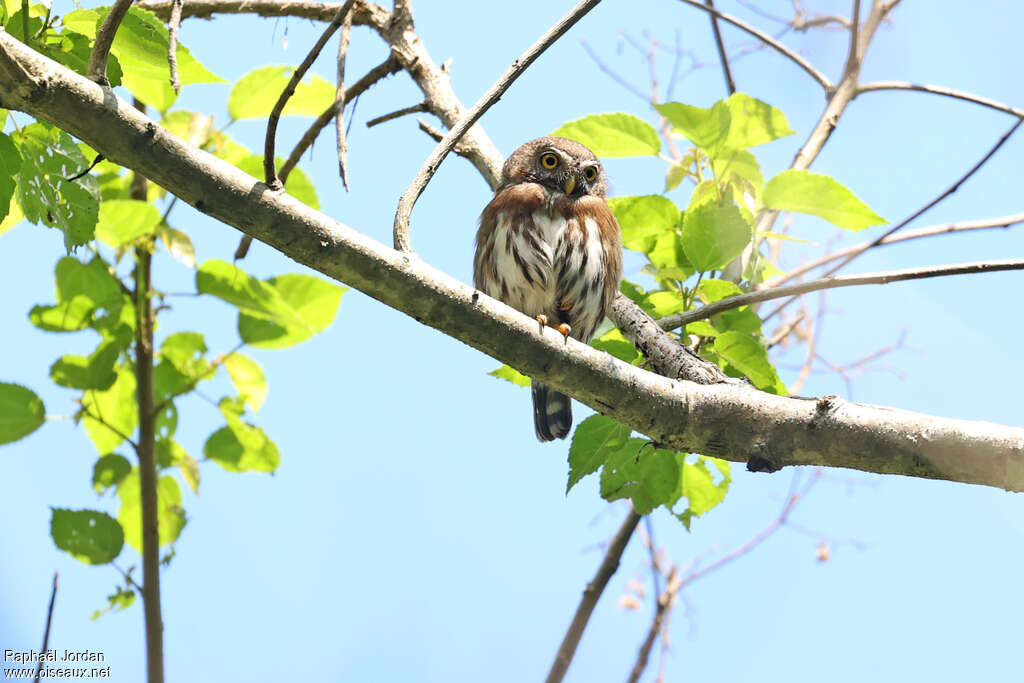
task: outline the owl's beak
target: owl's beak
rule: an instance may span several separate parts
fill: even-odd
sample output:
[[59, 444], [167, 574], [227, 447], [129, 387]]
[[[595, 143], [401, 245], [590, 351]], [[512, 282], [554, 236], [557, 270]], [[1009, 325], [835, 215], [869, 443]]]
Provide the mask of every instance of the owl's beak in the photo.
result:
[[567, 196], [572, 195], [574, 189], [575, 189], [577, 181], [575, 175], [571, 175], [567, 177], [564, 186], [564, 191]]

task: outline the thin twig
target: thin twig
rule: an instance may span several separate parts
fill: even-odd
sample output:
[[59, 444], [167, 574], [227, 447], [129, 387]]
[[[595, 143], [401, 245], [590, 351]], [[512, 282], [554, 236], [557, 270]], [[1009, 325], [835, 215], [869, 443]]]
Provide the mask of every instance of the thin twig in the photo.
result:
[[781, 343], [803, 322], [806, 317], [806, 311], [800, 311], [794, 318], [784, 325], [772, 336], [767, 345], [769, 349], [774, 347]]
[[[345, 102], [345, 70], [346, 56], [349, 43], [352, 21], [352, 12], [346, 12], [341, 28], [337, 61], [337, 85], [335, 101]], [[344, 108], [340, 108], [335, 118], [336, 129], [337, 155], [339, 167], [339, 174], [346, 192], [349, 188], [347, 176], [347, 148], [346, 129], [344, 123]]]
[[97, 422], [111, 431], [127, 443], [132, 446], [133, 450], [138, 450], [138, 444], [116, 427], [107, 422], [101, 417], [92, 413], [82, 405], [81, 411], [82, 415]]
[[280, 116], [288, 100], [293, 95], [298, 84], [322, 50], [326, 43], [343, 22], [356, 0], [346, 0], [339, 11], [302, 62], [292, 75], [287, 85], [275, 104], [268, 120], [265, 142], [264, 165], [265, 183], [270, 189], [275, 191], [283, 189], [283, 184], [279, 178], [276, 170], [275, 155], [275, 146], [276, 132]]
[[[401, 65], [394, 56], [390, 55], [386, 60], [371, 70], [349, 88], [346, 89], [344, 102], [336, 100], [309, 127], [281, 167], [278, 173], [279, 180], [283, 184], [302, 156], [306, 152], [329, 122], [336, 117], [349, 101], [357, 97], [383, 78], [401, 70]], [[247, 254], [252, 242], [252, 236], [243, 235], [233, 257], [235, 261], [243, 259]]]
[[178, 33], [180, 28], [183, 0], [172, 0], [171, 13], [168, 23], [168, 62], [170, 74], [170, 84], [175, 93], [179, 93], [181, 86], [177, 58]]
[[382, 123], [399, 118], [406, 115], [414, 113], [419, 113], [428, 111], [426, 103], [422, 101], [414, 105], [397, 110], [369, 120], [366, 124], [367, 127], [373, 127]]
[[825, 308], [825, 292], [821, 292], [817, 314], [807, 336], [807, 347], [805, 361], [799, 372], [796, 380], [789, 386], [790, 395], [800, 395], [813, 367], [814, 360], [817, 353], [816, 349], [820, 336], [824, 318]]
[[893, 282], [962, 274], [975, 274], [1014, 270], [1024, 270], [1024, 259], [1012, 259], [897, 270], [846, 276], [828, 277], [813, 281], [751, 292], [713, 302], [701, 308], [666, 317], [656, 321], [662, 329], [669, 330], [742, 306], [785, 297], [792, 297], [809, 292], [844, 287], [872, 284], [885, 284]]
[[[856, 258], [863, 252], [880, 245], [889, 237], [953, 194], [969, 179], [987, 163], [991, 158], [1009, 139], [1024, 122], [1024, 119], [1018, 119], [986, 153], [978, 162], [942, 193], [927, 203], [919, 209], [871, 242], [859, 252], [851, 253], [836, 265], [831, 267], [824, 275], [826, 277], [836, 272]], [[768, 320], [793, 302], [791, 298], [780, 304], [762, 319]]]
[[657, 595], [657, 608], [645, 639], [638, 652], [636, 661], [627, 680], [630, 683], [635, 683], [639, 680], [648, 663], [650, 654], [657, 636], [662, 630], [666, 620], [675, 604], [678, 592], [682, 586], [678, 573], [678, 568], [673, 566], [668, 576], [665, 590]]
[[[733, 77], [717, 17], [714, 13], [710, 13], [710, 19], [711, 25], [723, 72], [727, 89], [730, 95], [736, 93], [736, 85]], [[714, 0], [705, 0], [707, 7], [713, 11], [715, 10], [714, 4]]]
[[780, 279], [760, 287], [762, 289], [778, 286], [797, 278], [814, 269], [851, 255], [858, 255], [871, 248], [910, 240], [968, 231], [1010, 227], [1024, 222], [1024, 212], [1005, 216], [971, 221], [963, 221], [925, 227], [887, 236], [876, 244], [876, 240], [861, 243], [825, 255], [813, 261], [803, 264], [789, 272]]
[[721, 12], [714, 8], [710, 7], [701, 0], [678, 0], [684, 3], [703, 10], [715, 17], [727, 22], [757, 38], [797, 64], [828, 92], [832, 90], [834, 86], [826, 76], [798, 54], [771, 36], [733, 16]]
[[618, 568], [622, 556], [629, 541], [641, 518], [632, 508], [611, 542], [595, 575], [585, 588], [580, 602], [573, 619], [556, 654], [555, 659], [546, 679], [546, 683], [557, 683], [563, 680], [591, 615], [605, 587]]
[[58, 585], [58, 572], [55, 572], [53, 577], [51, 595], [49, 601], [42, 645], [40, 652], [43, 656], [38, 661], [34, 679], [35, 683], [39, 683], [46, 654], [48, 650], [48, 643], [51, 630], [52, 619]]
[[348, 103], [385, 77], [403, 70], [399, 62], [393, 55], [371, 70], [350, 87], [346, 89], [344, 101], [335, 100], [310, 126], [304, 134], [280, 169], [279, 176], [283, 183], [290, 172], [297, 164], [302, 155], [309, 149], [322, 130]]
[[526, 50], [471, 109], [449, 131], [424, 164], [399, 201], [394, 222], [394, 246], [397, 251], [411, 252], [409, 237], [409, 220], [413, 207], [441, 163], [455, 145], [476, 121], [491, 107], [522, 73], [551, 45], [602, 0], [583, 0], [564, 17], [555, 24], [536, 42]]
[[1024, 118], [1024, 109], [1016, 108], [1001, 102], [970, 93], [941, 86], [918, 84], [901, 81], [878, 81], [858, 86], [858, 95], [862, 93], [895, 90], [913, 91], [927, 93], [961, 100], [1015, 116], [1019, 118]]
[[93, 49], [88, 62], [87, 77], [100, 85], [109, 86], [109, 81], [106, 75], [107, 63], [110, 50], [118, 28], [132, 4], [133, 0], [117, 0], [104, 19], [97, 32]]
[[29, 0], [21, 0], [22, 21], [23, 35], [23, 42], [27, 45], [31, 46], [30, 31], [30, 4]]

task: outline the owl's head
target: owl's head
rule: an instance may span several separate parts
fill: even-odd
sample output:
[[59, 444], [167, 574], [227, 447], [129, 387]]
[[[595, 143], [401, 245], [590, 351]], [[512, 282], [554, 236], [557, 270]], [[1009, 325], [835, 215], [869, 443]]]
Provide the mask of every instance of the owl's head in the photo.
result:
[[607, 188], [606, 177], [600, 162], [590, 149], [575, 141], [565, 138], [548, 136], [532, 140], [519, 147], [504, 163], [501, 187], [527, 182], [540, 184], [552, 192], [576, 198], [588, 195], [604, 198]]

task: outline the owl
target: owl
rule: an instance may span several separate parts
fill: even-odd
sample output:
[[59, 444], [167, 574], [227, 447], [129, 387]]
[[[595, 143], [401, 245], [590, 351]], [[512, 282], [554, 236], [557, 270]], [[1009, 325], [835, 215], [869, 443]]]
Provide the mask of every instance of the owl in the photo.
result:
[[[605, 199], [607, 184], [605, 173], [597, 157], [584, 145], [561, 137], [542, 137], [523, 144], [505, 162], [499, 187], [481, 215], [476, 241], [473, 284], [481, 291], [538, 320], [541, 326], [552, 326], [564, 335], [588, 344], [609, 310], [620, 285], [622, 266], [621, 230]], [[534, 380], [531, 386], [536, 437], [543, 442], [566, 437], [572, 425], [571, 399]]]

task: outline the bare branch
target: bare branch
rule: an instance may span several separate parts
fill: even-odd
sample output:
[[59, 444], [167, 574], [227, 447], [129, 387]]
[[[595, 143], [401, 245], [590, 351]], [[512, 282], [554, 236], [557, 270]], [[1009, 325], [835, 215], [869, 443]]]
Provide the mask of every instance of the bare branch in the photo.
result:
[[622, 556], [629, 541], [641, 518], [632, 508], [611, 542], [596, 573], [584, 590], [578, 608], [558, 650], [551, 668], [545, 683], [557, 683], [563, 680], [591, 615], [603, 591], [618, 568]]
[[178, 68], [177, 55], [178, 34], [180, 26], [183, 0], [172, 0], [172, 8], [170, 17], [168, 23], [168, 62], [170, 74], [170, 83], [173, 90], [178, 94], [181, 86]]
[[110, 49], [119, 26], [123, 20], [132, 4], [132, 0], [117, 0], [111, 8], [97, 31], [94, 47], [91, 52], [87, 69], [87, 77], [103, 86], [110, 86], [106, 75], [107, 63]]
[[970, 93], [941, 86], [918, 84], [900, 81], [878, 81], [858, 86], [858, 95], [862, 93], [897, 90], [923, 92], [956, 99], [976, 104], [1020, 118], [1024, 118], [1024, 109], [1015, 108], [1001, 102]]
[[1024, 269], [1024, 259], [1011, 259], [924, 267], [845, 276], [827, 277], [818, 280], [745, 293], [717, 301], [700, 308], [665, 317], [657, 321], [662, 329], [670, 330], [697, 320], [704, 319], [728, 310], [765, 301], [786, 297], [792, 297], [814, 291], [870, 284], [887, 284], [893, 282], [963, 274], [975, 274]]
[[[736, 92], [736, 85], [731, 70], [720, 28], [718, 22], [718, 17], [712, 12], [709, 17], [725, 80], [727, 89], [730, 95]], [[715, 11], [714, 0], [705, 0], [706, 5], [710, 10]]]
[[930, 226], [885, 236], [881, 239], [861, 243], [825, 255], [813, 261], [803, 264], [787, 273], [784, 277], [766, 284], [758, 289], [768, 289], [800, 277], [808, 272], [837, 260], [852, 256], [857, 256], [871, 248], [917, 239], [961, 232], [1010, 227], [1024, 222], [1024, 212], [1005, 216], [971, 221], [963, 221]]
[[769, 35], [735, 17], [723, 13], [699, 0], [678, 0], [684, 3], [703, 10], [720, 19], [754, 36], [780, 53], [798, 65], [816, 81], [829, 93], [835, 87], [829, 79], [800, 55]]
[[[58, 587], [58, 572], [54, 571], [52, 586], [45, 624], [42, 645], [40, 652], [45, 655], [48, 650], [48, 643], [51, 630], [52, 617], [55, 604], [55, 599]], [[34, 679], [34, 683], [39, 683], [45, 658], [41, 657], [38, 662]]]
[[366, 122], [366, 127], [373, 127], [382, 123], [402, 117], [410, 114], [428, 111], [428, 108], [425, 102], [418, 103], [374, 118]]
[[637, 659], [628, 679], [628, 683], [638, 683], [647, 665], [651, 651], [655, 642], [675, 604], [678, 593], [682, 586], [678, 573], [678, 568], [673, 566], [668, 575], [665, 589], [657, 597], [657, 607], [646, 637], [638, 652]]
[[292, 75], [286, 87], [279, 97], [269, 116], [265, 142], [264, 165], [265, 183], [273, 192], [282, 189], [283, 185], [276, 172], [275, 153], [275, 141], [278, 122], [284, 107], [289, 99], [294, 93], [298, 84], [320, 53], [326, 43], [343, 22], [354, 4], [356, 0], [346, 0], [334, 19], [327, 27], [301, 64]]
[[446, 156], [467, 131], [501, 96], [530, 65], [559, 38], [601, 1], [599, 0], [582, 0], [522, 54], [502, 76], [460, 121], [453, 126], [428, 158], [399, 201], [394, 222], [394, 247], [401, 252], [412, 251], [409, 239], [409, 219], [415, 203]]
[[[351, 12], [345, 12], [345, 17], [341, 27], [337, 63], [337, 79], [336, 102], [342, 102], [346, 101], [345, 90], [345, 77], [344, 79], [346, 57], [350, 36], [352, 21]], [[339, 109], [335, 119], [336, 129], [337, 155], [339, 167], [339, 174], [345, 189], [348, 190], [347, 169], [347, 149], [346, 132], [344, 122], [344, 107]]]

